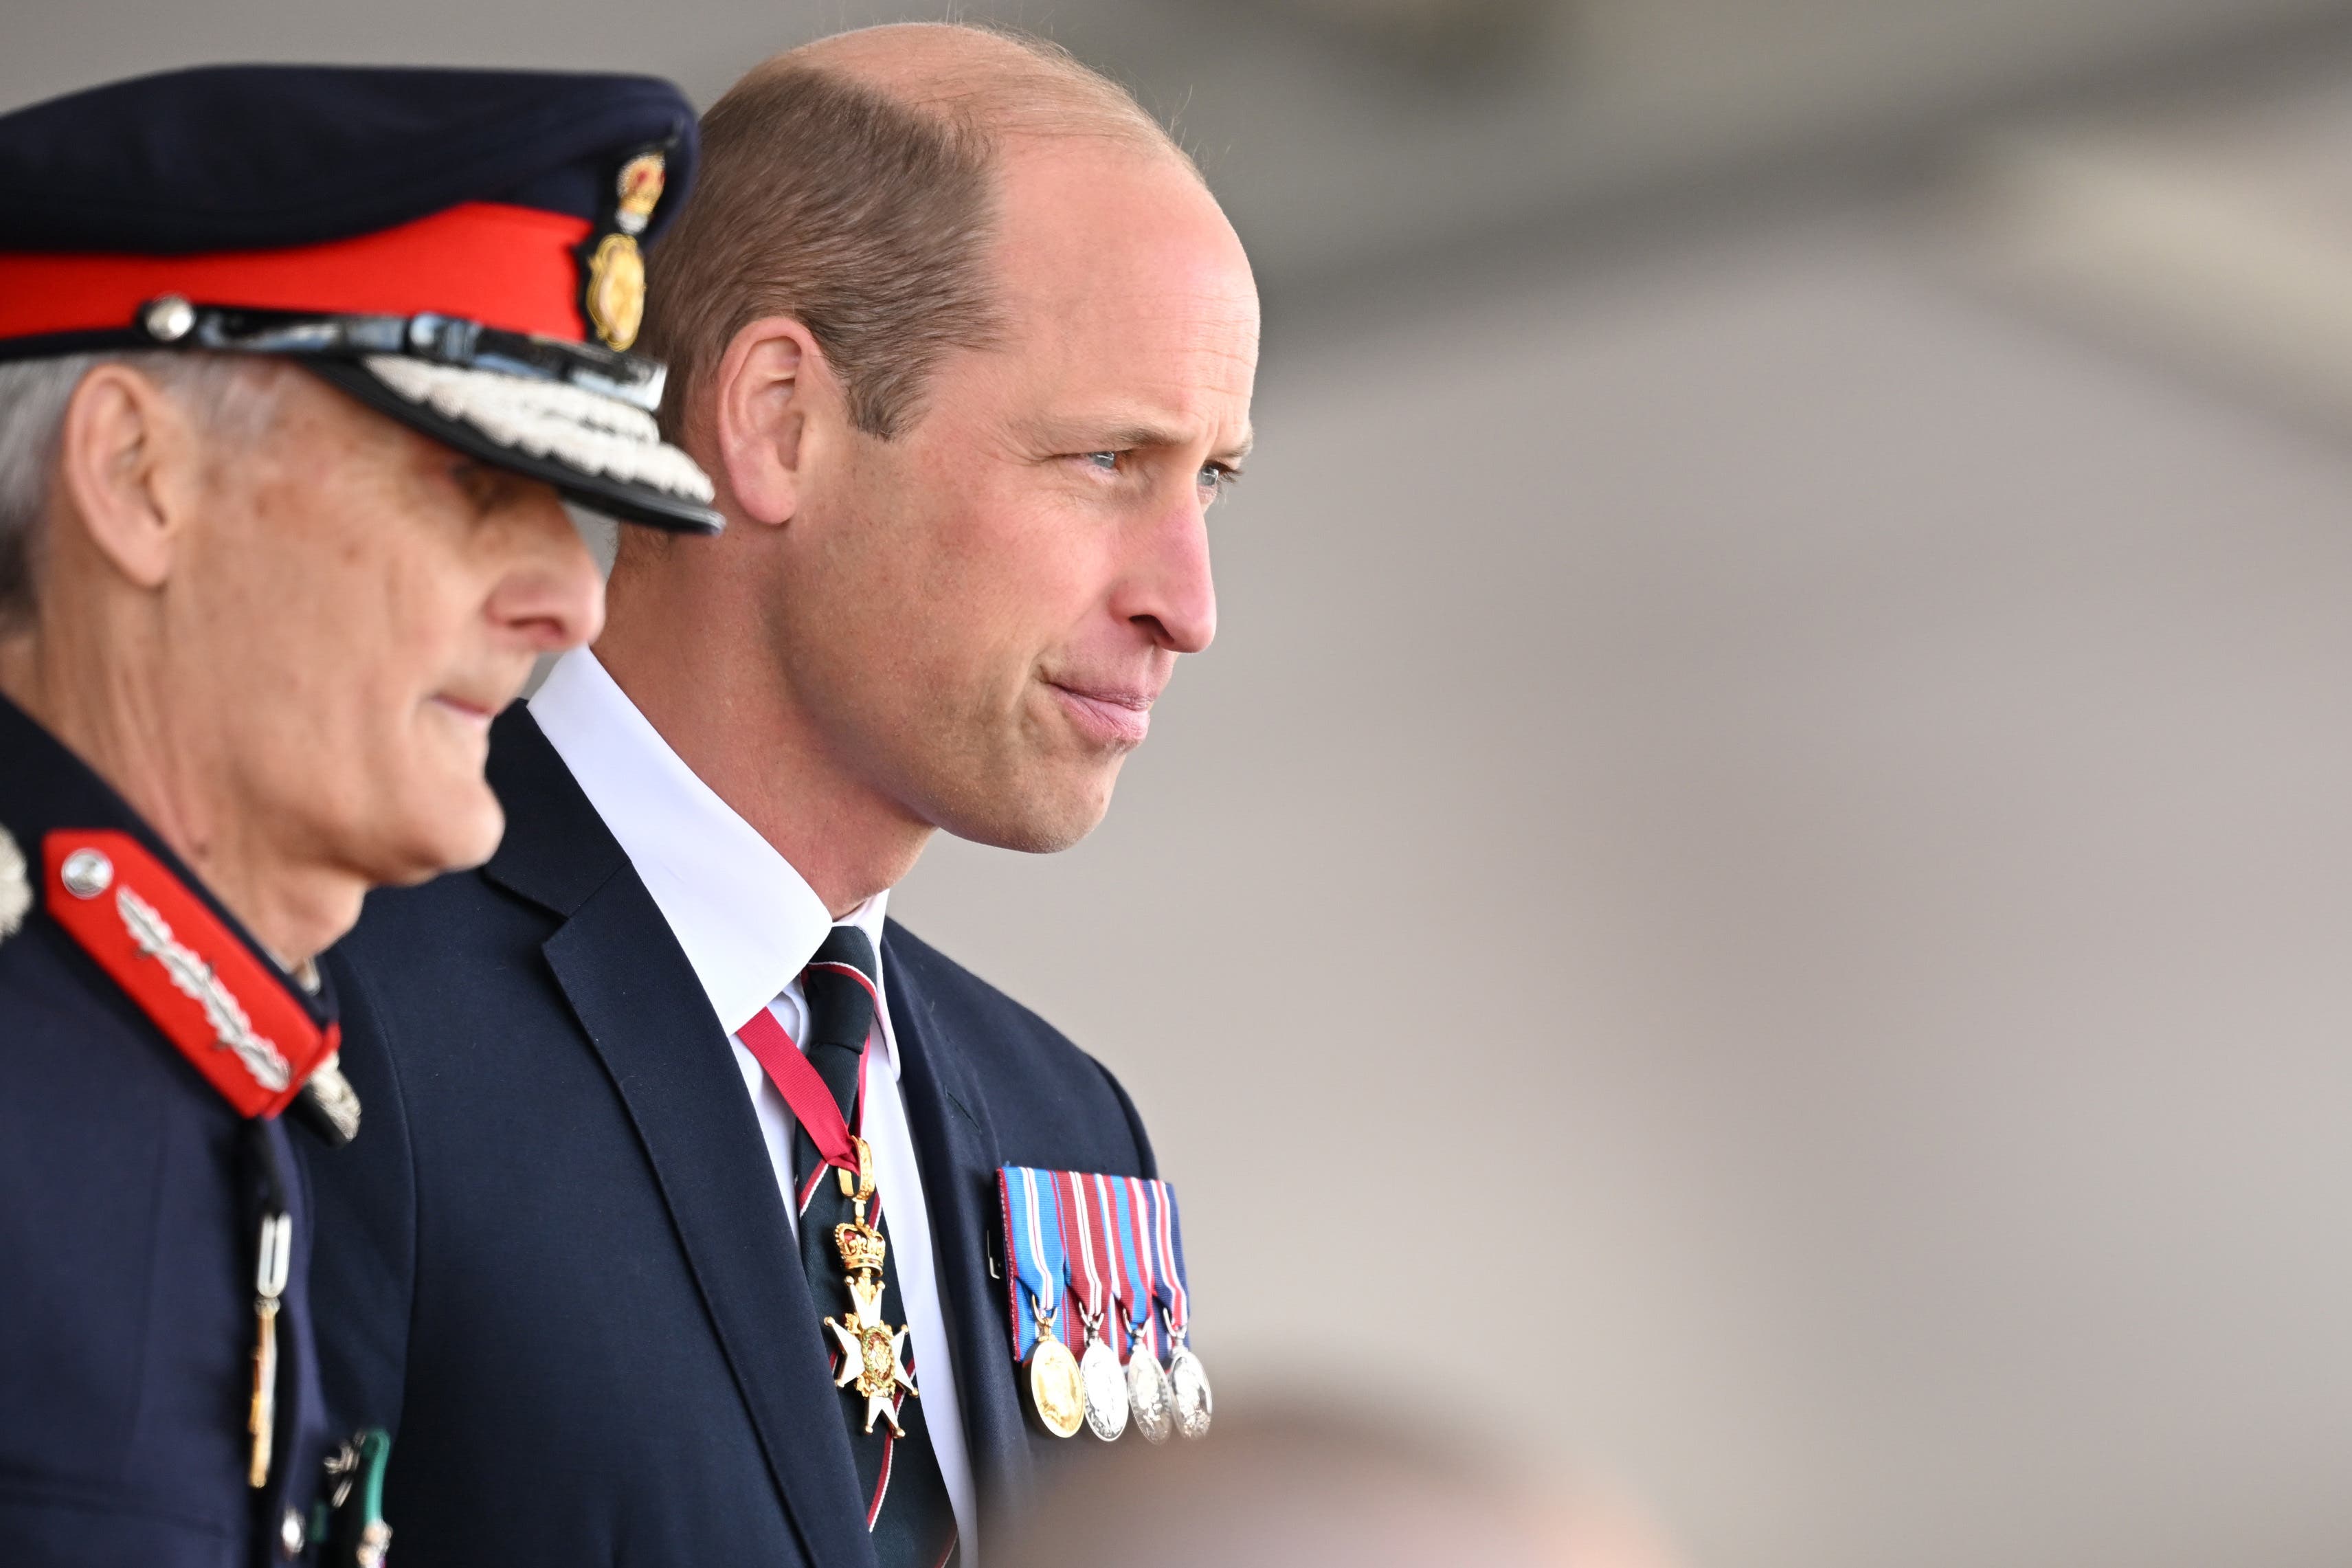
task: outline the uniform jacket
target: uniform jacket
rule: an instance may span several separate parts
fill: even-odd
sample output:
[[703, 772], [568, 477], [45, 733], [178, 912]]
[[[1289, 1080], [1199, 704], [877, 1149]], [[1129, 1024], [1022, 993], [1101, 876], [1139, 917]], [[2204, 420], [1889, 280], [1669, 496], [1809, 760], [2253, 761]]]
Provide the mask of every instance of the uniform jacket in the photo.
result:
[[[648, 892], [527, 710], [514, 707], [494, 727], [489, 774], [509, 819], [501, 849], [481, 870], [373, 897], [360, 925], [330, 958], [345, 1004], [343, 1068], [370, 1110], [366, 1137], [317, 1163], [320, 1207], [336, 1244], [320, 1257], [316, 1291], [340, 1326], [326, 1380], [339, 1419], [385, 1424], [394, 1434], [384, 1510], [409, 1561], [452, 1568], [526, 1563], [851, 1565], [873, 1563], [861, 1498], [814, 1303], [757, 1123], [721, 1026]], [[1115, 1079], [1046, 1024], [893, 923], [882, 944], [887, 992], [983, 1517], [1026, 1491], [1053, 1440], [1025, 1418], [1009, 1342], [994, 1173], [1009, 1164], [1156, 1175], [1143, 1127]]]
[[[306, 1517], [326, 1435], [305, 1275], [313, 1239], [310, 1207], [285, 1125], [247, 1122], [40, 903], [43, 837], [53, 829], [110, 829], [132, 836], [275, 974], [277, 967], [109, 785], [19, 710], [0, 699], [0, 821], [26, 859], [35, 900], [20, 930], [0, 941], [0, 1563], [12, 1567], [235, 1568], [279, 1560], [280, 1524], [289, 1508]], [[255, 1139], [267, 1140], [285, 1177], [296, 1245], [279, 1323], [278, 1427], [269, 1487], [247, 1486], [257, 1230], [264, 1189]], [[286, 983], [321, 1026], [332, 1005]]]

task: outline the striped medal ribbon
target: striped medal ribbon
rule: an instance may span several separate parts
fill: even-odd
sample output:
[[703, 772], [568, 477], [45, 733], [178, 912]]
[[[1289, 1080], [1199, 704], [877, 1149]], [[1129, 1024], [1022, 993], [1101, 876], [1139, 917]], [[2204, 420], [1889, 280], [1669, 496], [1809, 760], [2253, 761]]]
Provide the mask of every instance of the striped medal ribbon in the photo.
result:
[[1172, 1392], [1175, 1429], [1189, 1439], [1206, 1436], [1212, 1421], [1213, 1399], [1209, 1380], [1199, 1358], [1187, 1343], [1190, 1309], [1178, 1206], [1172, 1188], [1157, 1180], [1146, 1184], [1147, 1216], [1154, 1251], [1157, 1300], [1171, 1348], [1167, 1371]]
[[1061, 1197], [1065, 1250], [1068, 1262], [1067, 1278], [1083, 1330], [1084, 1346], [1079, 1361], [1087, 1426], [1099, 1440], [1114, 1441], [1124, 1433], [1129, 1415], [1126, 1384], [1116, 1340], [1119, 1328], [1111, 1308], [1116, 1253], [1095, 1187], [1096, 1176], [1064, 1171], [1054, 1175]]
[[1062, 1306], [1067, 1268], [1059, 1190], [1053, 1173], [1021, 1167], [1006, 1167], [999, 1173], [999, 1184], [1008, 1255], [1008, 1286], [1014, 1354], [1024, 1367], [1032, 1410], [1045, 1429], [1057, 1437], [1072, 1437], [1085, 1422], [1086, 1401], [1079, 1363], [1063, 1338]]
[[1107, 1190], [1116, 1212], [1121, 1284], [1118, 1296], [1127, 1342], [1126, 1380], [1130, 1417], [1138, 1432], [1151, 1445], [1163, 1444], [1173, 1430], [1173, 1392], [1158, 1353], [1156, 1276], [1144, 1194], [1145, 1182], [1138, 1177], [1097, 1177]]

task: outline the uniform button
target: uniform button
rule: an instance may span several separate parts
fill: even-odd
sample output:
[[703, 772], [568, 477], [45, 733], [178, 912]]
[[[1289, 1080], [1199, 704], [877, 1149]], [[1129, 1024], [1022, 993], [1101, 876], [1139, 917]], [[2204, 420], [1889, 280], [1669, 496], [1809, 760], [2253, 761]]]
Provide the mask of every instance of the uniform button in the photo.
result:
[[78, 899], [93, 899], [105, 891], [112, 884], [114, 869], [108, 857], [95, 848], [82, 847], [68, 856], [60, 868], [60, 879], [67, 890]]
[[297, 1510], [289, 1508], [285, 1513], [281, 1525], [280, 1537], [284, 1555], [289, 1560], [299, 1558], [306, 1545], [306, 1530], [302, 1519]]

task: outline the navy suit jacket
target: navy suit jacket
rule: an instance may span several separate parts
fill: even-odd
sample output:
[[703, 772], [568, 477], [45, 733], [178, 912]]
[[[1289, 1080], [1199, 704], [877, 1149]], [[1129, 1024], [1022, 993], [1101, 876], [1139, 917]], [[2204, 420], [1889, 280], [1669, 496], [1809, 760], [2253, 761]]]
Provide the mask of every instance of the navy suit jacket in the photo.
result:
[[[525, 1563], [872, 1564], [852, 1455], [814, 1303], [754, 1114], [720, 1022], [628, 858], [524, 709], [514, 708], [494, 728], [489, 775], [509, 817], [503, 847], [481, 870], [372, 897], [361, 924], [331, 957], [345, 1013], [343, 1064], [368, 1109], [361, 1140], [312, 1160], [323, 1242], [313, 1278], [319, 1312], [337, 1327], [324, 1372], [338, 1419], [381, 1423], [394, 1434], [385, 1510], [402, 1559], [445, 1568]], [[1141, 1122], [1112, 1077], [1044, 1022], [892, 923], [881, 948], [904, 1092], [929, 1205], [950, 1342], [985, 1518], [1025, 1494], [1052, 1440], [1025, 1417], [1009, 1342], [994, 1173], [1005, 1163], [1156, 1175]]]

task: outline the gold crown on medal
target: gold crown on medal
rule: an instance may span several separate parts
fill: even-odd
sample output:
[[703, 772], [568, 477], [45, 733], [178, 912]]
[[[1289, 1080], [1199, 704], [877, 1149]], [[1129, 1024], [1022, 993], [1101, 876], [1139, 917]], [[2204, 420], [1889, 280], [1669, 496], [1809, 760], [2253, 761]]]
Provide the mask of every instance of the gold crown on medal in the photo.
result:
[[869, 1225], [845, 1223], [835, 1226], [836, 1244], [845, 1268], [852, 1271], [866, 1270], [881, 1271], [887, 1255], [887, 1242], [879, 1231]]

